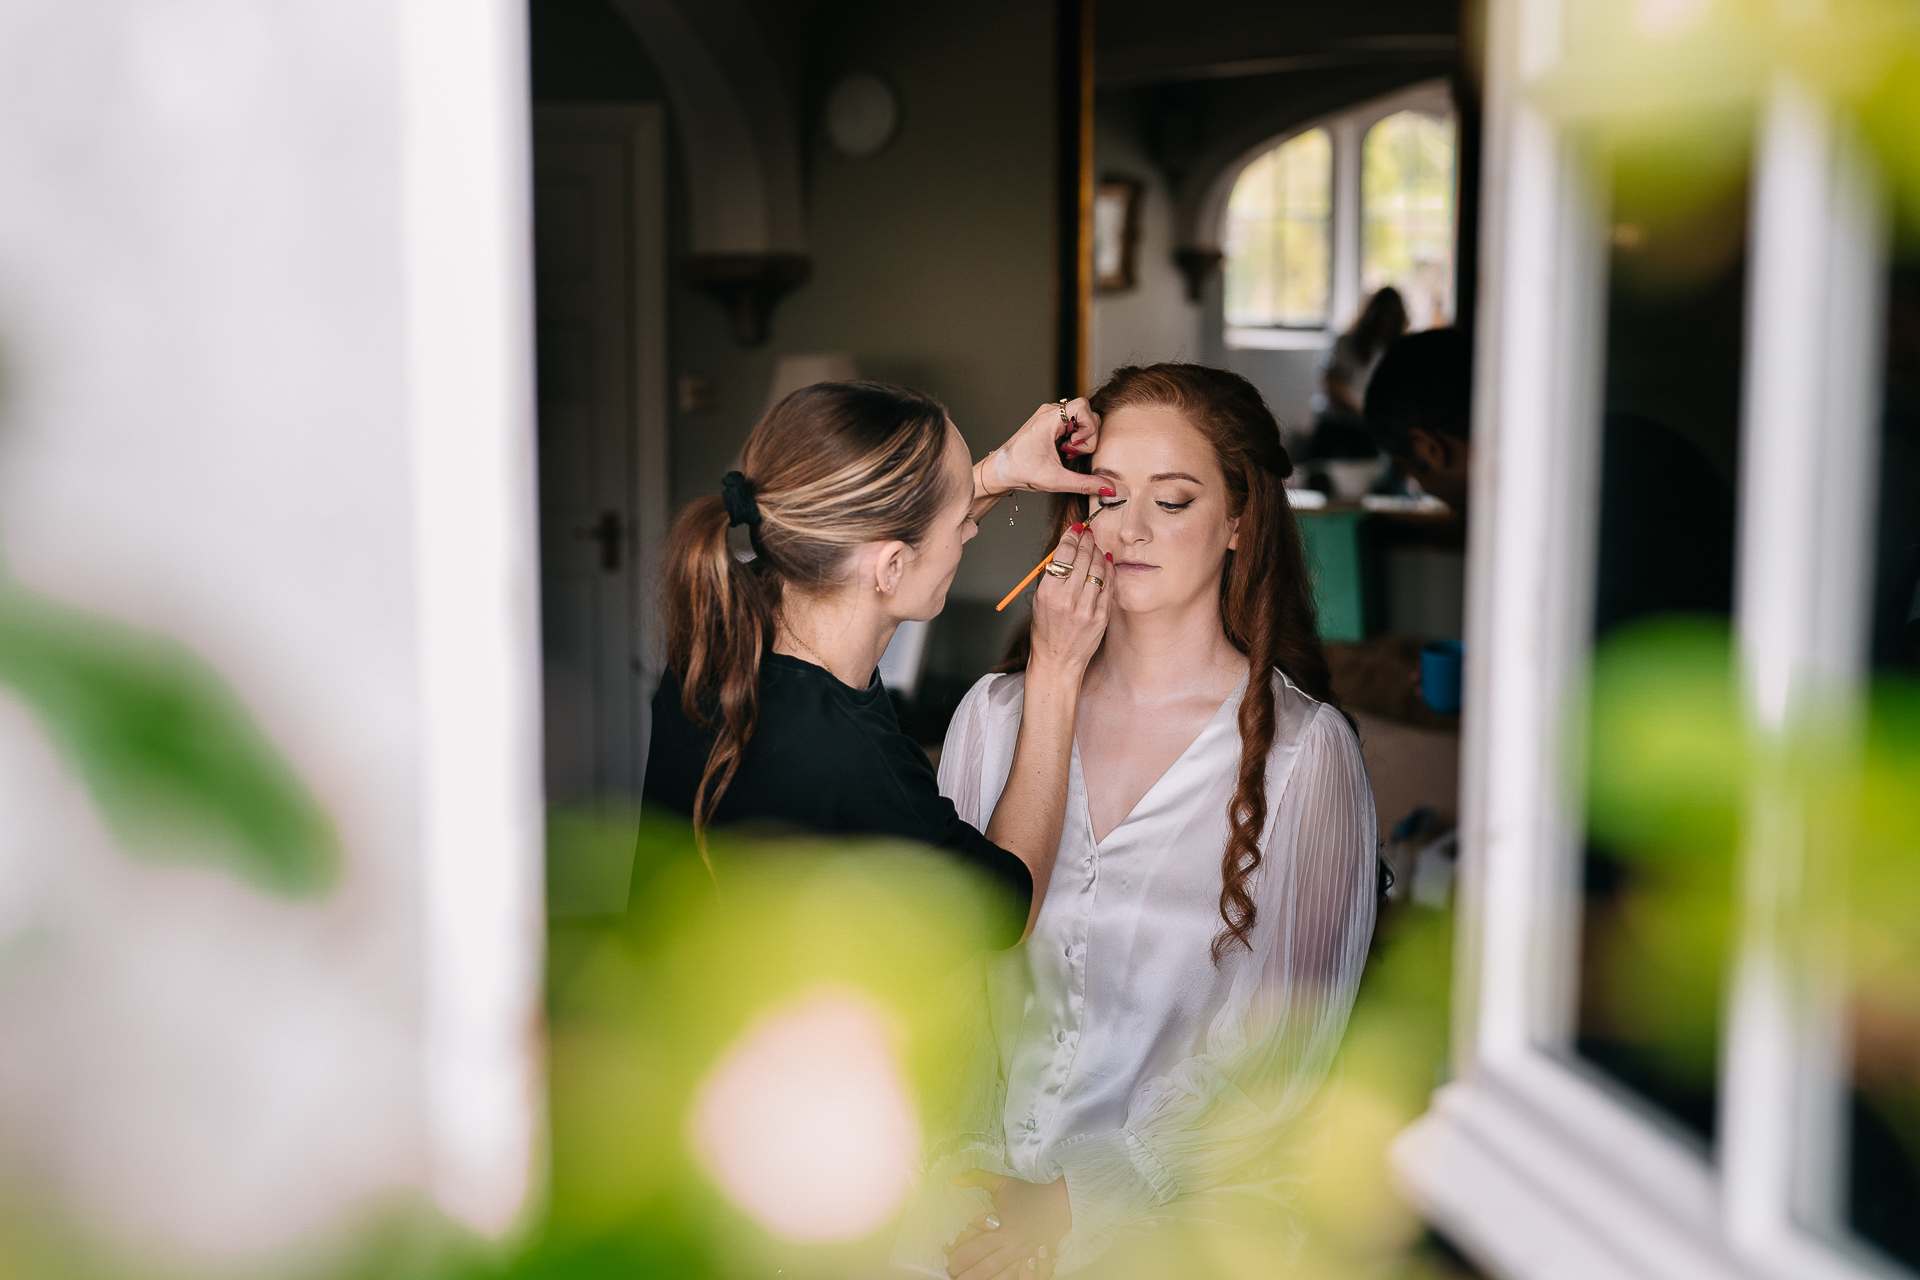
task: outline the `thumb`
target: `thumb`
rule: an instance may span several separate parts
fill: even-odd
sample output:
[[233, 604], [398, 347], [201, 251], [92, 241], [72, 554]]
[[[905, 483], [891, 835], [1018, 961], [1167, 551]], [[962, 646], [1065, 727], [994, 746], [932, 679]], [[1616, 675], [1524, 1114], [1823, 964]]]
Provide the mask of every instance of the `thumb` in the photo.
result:
[[996, 1193], [1008, 1181], [1007, 1177], [976, 1168], [951, 1177], [948, 1183], [957, 1188], [978, 1187], [988, 1191], [990, 1195]]

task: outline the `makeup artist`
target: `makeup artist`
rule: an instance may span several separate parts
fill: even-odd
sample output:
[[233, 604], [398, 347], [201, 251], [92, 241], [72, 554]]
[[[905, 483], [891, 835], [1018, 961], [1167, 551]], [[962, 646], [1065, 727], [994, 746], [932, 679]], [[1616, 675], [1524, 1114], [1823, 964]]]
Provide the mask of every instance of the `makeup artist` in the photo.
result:
[[[965, 442], [939, 401], [886, 383], [820, 383], [788, 395], [755, 427], [718, 493], [692, 502], [675, 521], [664, 568], [669, 666], [654, 700], [645, 800], [691, 818], [701, 841], [708, 826], [755, 822], [817, 833], [903, 838], [933, 847], [978, 868], [1005, 888], [1014, 904], [1001, 945], [1013, 945], [1031, 926], [1050, 876], [1062, 825], [1081, 674], [1102, 638], [1107, 618], [1106, 562], [1081, 525], [1064, 535], [1036, 591], [1023, 718], [1006, 788], [983, 833], [960, 819], [920, 747], [900, 731], [876, 667], [898, 623], [938, 615], [977, 521], [1013, 490], [1098, 494], [1102, 480], [1067, 470], [1061, 460], [1093, 451], [1100, 422], [1084, 399], [1044, 405], [999, 449], [971, 466]], [[728, 529], [743, 526], [754, 557], [742, 560], [729, 545]]]

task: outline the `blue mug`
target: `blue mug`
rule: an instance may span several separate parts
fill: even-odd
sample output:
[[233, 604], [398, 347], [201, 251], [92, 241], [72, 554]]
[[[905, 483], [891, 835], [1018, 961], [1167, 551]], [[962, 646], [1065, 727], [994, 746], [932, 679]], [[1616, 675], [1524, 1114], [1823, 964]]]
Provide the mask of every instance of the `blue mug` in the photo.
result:
[[1421, 654], [1421, 683], [1423, 700], [1433, 712], [1445, 715], [1456, 715], [1460, 712], [1463, 653], [1463, 647], [1460, 641], [1445, 640], [1430, 642], [1423, 646]]

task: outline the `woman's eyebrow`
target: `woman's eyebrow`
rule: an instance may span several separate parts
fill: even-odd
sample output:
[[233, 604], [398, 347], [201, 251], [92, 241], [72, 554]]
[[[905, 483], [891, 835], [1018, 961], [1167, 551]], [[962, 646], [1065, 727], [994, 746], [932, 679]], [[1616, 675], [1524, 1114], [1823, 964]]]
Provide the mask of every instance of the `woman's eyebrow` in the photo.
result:
[[[1205, 483], [1192, 474], [1183, 472], [1158, 473], [1150, 477], [1150, 483], [1166, 480], [1185, 480], [1203, 487]], [[1118, 473], [1109, 468], [1102, 467], [1093, 469], [1092, 474], [1118, 480]]]

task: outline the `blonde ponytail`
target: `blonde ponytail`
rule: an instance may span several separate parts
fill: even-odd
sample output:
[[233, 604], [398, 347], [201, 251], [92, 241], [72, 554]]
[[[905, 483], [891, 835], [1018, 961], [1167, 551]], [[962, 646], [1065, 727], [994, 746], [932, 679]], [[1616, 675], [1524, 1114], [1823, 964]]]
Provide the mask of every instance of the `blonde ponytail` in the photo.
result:
[[696, 829], [704, 829], [715, 805], [732, 780], [757, 720], [757, 685], [760, 660], [770, 644], [775, 602], [751, 565], [736, 558], [728, 544], [729, 515], [720, 496], [708, 496], [692, 502], [675, 523], [668, 547], [665, 577], [670, 661], [681, 676], [683, 705], [689, 719], [703, 726], [718, 726], [715, 744], [695, 797], [693, 818]]
[[[944, 469], [949, 415], [933, 398], [886, 383], [821, 383], [795, 392], [775, 406], [753, 430], [742, 453], [741, 471], [727, 475], [723, 495], [698, 498], [679, 514], [669, 539], [664, 576], [669, 666], [680, 676], [682, 707], [690, 722], [715, 729], [715, 739], [693, 802], [696, 833], [703, 831], [737, 773], [757, 723], [760, 665], [770, 646], [784, 591], [830, 591], [844, 579], [849, 553], [865, 543], [898, 540], [917, 545], [950, 495]], [[745, 524], [754, 559], [744, 562], [728, 544], [731, 524]]]

